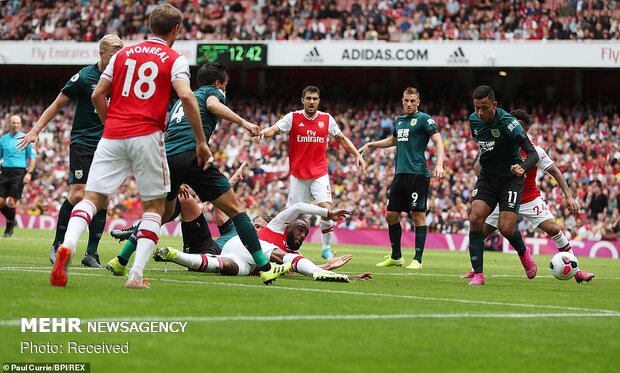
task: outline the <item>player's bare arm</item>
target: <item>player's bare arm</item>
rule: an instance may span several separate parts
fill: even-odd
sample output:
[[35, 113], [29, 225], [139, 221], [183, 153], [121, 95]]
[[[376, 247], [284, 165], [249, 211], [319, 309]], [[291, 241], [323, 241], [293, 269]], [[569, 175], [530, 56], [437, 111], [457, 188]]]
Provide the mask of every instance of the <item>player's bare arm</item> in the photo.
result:
[[387, 148], [391, 147], [396, 146], [397, 142], [397, 141], [396, 137], [392, 136], [391, 136], [384, 139], [375, 141], [369, 142], [364, 145], [359, 149], [359, 153], [362, 154], [367, 151], [370, 150], [377, 148]]
[[264, 129], [260, 131], [260, 135], [259, 135], [261, 139], [266, 138], [270, 138], [274, 136], [280, 132], [280, 130], [278, 126], [274, 125], [271, 126]]
[[577, 216], [579, 212], [579, 206], [574, 198], [566, 181], [559, 168], [555, 164], [546, 170], [557, 182], [559, 186], [563, 192], [566, 198], [566, 206], [569, 210], [572, 215]]
[[443, 144], [443, 140], [440, 133], [438, 132], [431, 136], [431, 140], [433, 141], [436, 151], [437, 160], [436, 161], [435, 169], [432, 176], [440, 180], [445, 177], [445, 172], [443, 166], [444, 165], [445, 153]]
[[527, 155], [525, 159], [521, 165], [515, 164], [511, 166], [511, 172], [519, 177], [523, 177], [527, 171], [536, 165], [539, 161], [539, 157], [537, 152], [530, 140], [527, 136], [523, 136], [519, 144], [520, 147]]
[[197, 101], [192, 91], [188, 80], [180, 79], [172, 81], [172, 85], [180, 99], [185, 115], [194, 133], [197, 145], [196, 148], [197, 157], [199, 166], [202, 166], [206, 170], [213, 161], [213, 156], [207, 144], [203, 128]]
[[356, 157], [356, 166], [362, 170], [364, 173], [366, 168], [366, 163], [361, 155], [350, 140], [349, 140], [342, 132], [335, 136], [335, 138], [348, 152]]
[[476, 175], [476, 176], [480, 176], [481, 171], [480, 160], [480, 154], [478, 154], [474, 160], [473, 169]]
[[61, 108], [65, 106], [70, 102], [70, 98], [61, 92], [58, 95], [52, 104], [44, 111], [39, 119], [33, 128], [24, 136], [21, 139], [17, 146], [20, 151], [24, 149], [31, 143], [36, 144], [38, 137], [40, 133], [54, 117], [58, 113]]
[[103, 123], [107, 115], [108, 107], [107, 97], [108, 97], [111, 91], [112, 86], [112, 82], [107, 79], [103, 78], [99, 80], [99, 81], [91, 96], [91, 99], [99, 117]]
[[220, 102], [218, 98], [214, 96], [209, 96], [207, 99], [207, 109], [212, 113], [218, 117], [232, 122], [242, 126], [244, 128], [253, 136], [260, 136], [260, 127], [257, 125], [246, 120], [242, 118], [232, 110], [228, 107]]

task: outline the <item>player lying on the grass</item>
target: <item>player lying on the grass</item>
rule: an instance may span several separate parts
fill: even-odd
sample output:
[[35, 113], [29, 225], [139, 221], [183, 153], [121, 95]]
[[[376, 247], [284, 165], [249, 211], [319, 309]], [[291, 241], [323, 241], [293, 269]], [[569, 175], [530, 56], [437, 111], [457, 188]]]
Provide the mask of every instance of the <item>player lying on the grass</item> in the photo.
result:
[[[291, 266], [292, 270], [319, 281], [349, 282], [353, 280], [372, 280], [372, 274], [366, 272], [359, 275], [345, 275], [336, 273], [331, 270], [342, 266], [350, 260], [352, 256], [335, 257], [322, 266], [318, 266], [301, 254], [299, 250], [309, 231], [308, 222], [298, 217], [303, 214], [319, 215], [335, 221], [344, 219], [349, 212], [345, 210], [331, 211], [320, 207], [304, 203], [296, 203], [278, 214], [264, 227], [259, 230], [258, 234], [263, 252], [271, 261]], [[231, 276], [245, 276], [255, 273], [256, 265], [237, 235], [236, 236], [231, 238], [224, 244], [220, 255], [198, 254], [191, 254], [167, 247], [156, 250], [154, 257], [155, 261], [168, 261], [176, 263], [196, 271], [218, 273]]]
[[[538, 167], [548, 173], [556, 180], [566, 199], [566, 206], [573, 215], [578, 216], [579, 206], [575, 200], [562, 173], [545, 151], [539, 145], [533, 144], [539, 156], [539, 162], [527, 172], [524, 183], [523, 193], [518, 212], [519, 216], [526, 218], [535, 229], [539, 229], [547, 233], [556, 244], [558, 251], [564, 251], [572, 253], [572, 249], [567, 238], [560, 229], [555, 219], [542, 198], [536, 182], [536, 178]], [[483, 238], [485, 239], [493, 232], [497, 230], [499, 217], [499, 206], [486, 218], [483, 228]], [[510, 112], [519, 122], [526, 133], [529, 129], [530, 121], [530, 115], [523, 110], [518, 109]], [[595, 274], [579, 270], [574, 277], [579, 284], [583, 281], [590, 282]], [[475, 172], [479, 175], [480, 171], [479, 158], [474, 165]], [[473, 270], [465, 274], [461, 278], [473, 278]], [[525, 156], [522, 150], [520, 155]]]
[[[234, 225], [228, 216], [218, 209], [214, 209], [215, 221], [221, 236], [214, 240], [209, 229], [208, 223], [196, 199], [190, 196], [189, 187], [183, 185], [179, 193], [179, 199], [178, 209], [181, 215], [181, 222], [184, 252], [192, 254], [220, 254], [223, 246], [229, 239], [237, 235]], [[117, 257], [108, 262], [106, 268], [117, 276], [125, 276], [127, 272], [126, 264], [135, 250], [135, 234], [133, 234], [135, 227], [112, 231], [111, 235], [121, 241], [129, 239]], [[340, 257], [333, 257], [320, 267], [328, 270], [340, 267], [351, 259], [350, 254]], [[241, 178], [242, 173], [248, 164], [244, 161], [229, 180], [232, 185], [236, 184]], [[267, 224], [271, 218], [260, 216], [253, 219], [253, 225], [257, 231]]]

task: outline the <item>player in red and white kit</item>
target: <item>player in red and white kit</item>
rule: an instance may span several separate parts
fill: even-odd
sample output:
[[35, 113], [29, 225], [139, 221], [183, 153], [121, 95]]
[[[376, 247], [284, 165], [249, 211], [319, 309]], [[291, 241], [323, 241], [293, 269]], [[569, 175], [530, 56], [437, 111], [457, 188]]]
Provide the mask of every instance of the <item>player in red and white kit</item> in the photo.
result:
[[[154, 37], [141, 43], [124, 48], [112, 57], [92, 95], [92, 101], [104, 124], [104, 131], [95, 153], [86, 187], [85, 197], [73, 209], [63, 244], [59, 248], [50, 279], [51, 285], [66, 287], [67, 269], [79, 238], [96, 212], [107, 205], [109, 195], [115, 192], [131, 173], [135, 175], [143, 204], [144, 212], [137, 236], [137, 254], [126, 284], [127, 288], [149, 288], [148, 282], [143, 278], [143, 271], [158, 241], [166, 193], [170, 191], [169, 173], [164, 146], [165, 116], [172, 88], [176, 91], [183, 105], [184, 111], [196, 136], [198, 162], [206, 166], [212, 156], [207, 146], [198, 107], [190, 86], [189, 66], [186, 58], [170, 48], [182, 28], [182, 13], [170, 4], [164, 4], [154, 9], [149, 16], [149, 28]], [[106, 100], [107, 95], [111, 97], [109, 107]]]
[[[311, 203], [313, 199], [319, 206], [330, 209], [332, 204], [331, 190], [327, 164], [327, 157], [326, 153], [329, 137], [333, 137], [351, 154], [356, 156], [356, 166], [364, 171], [366, 166], [365, 161], [351, 141], [342, 133], [335, 120], [330, 114], [318, 110], [320, 102], [320, 90], [314, 86], [308, 86], [303, 89], [301, 101], [305, 109], [288, 113], [273, 125], [261, 131], [261, 138], [269, 138], [281, 132], [289, 134], [289, 162], [290, 174], [287, 206], [300, 202]], [[323, 248], [321, 256], [326, 259], [332, 258], [333, 254], [330, 247], [333, 234], [334, 222], [323, 217], [320, 221]]]
[[[558, 251], [566, 251], [572, 253], [572, 249], [567, 238], [557, 224], [555, 218], [548, 208], [540, 193], [536, 180], [537, 170], [540, 168], [554, 177], [566, 198], [566, 206], [573, 215], [577, 216], [580, 207], [575, 200], [562, 173], [540, 145], [533, 144], [539, 156], [539, 160], [536, 166], [532, 168], [526, 173], [523, 192], [518, 214], [528, 220], [536, 230], [537, 228], [547, 233], [556, 244]], [[483, 227], [483, 238], [487, 237], [498, 228], [499, 209], [497, 208], [488, 216]], [[530, 123], [530, 115], [521, 108], [510, 112], [520, 123], [527, 133]], [[575, 276], [575, 280], [579, 283], [583, 281], [589, 282], [595, 274], [579, 270]], [[463, 276], [469, 278], [471, 272]], [[520, 154], [524, 156], [522, 149]]]
[[[363, 273], [359, 275], [344, 275], [330, 271], [345, 264], [350, 260], [350, 256], [342, 257], [322, 266], [318, 266], [301, 254], [299, 250], [309, 231], [308, 224], [304, 219], [300, 219], [301, 214], [319, 215], [334, 221], [342, 220], [349, 211], [343, 210], [333, 211], [309, 204], [300, 202], [290, 206], [278, 214], [265, 226], [259, 230], [258, 234], [263, 252], [272, 262], [281, 263], [290, 263], [292, 270], [319, 281], [346, 282], [353, 280], [367, 280], [372, 279], [371, 273]], [[257, 272], [256, 264], [238, 236], [234, 236], [223, 245], [221, 255], [195, 254], [185, 253], [175, 249], [167, 247], [158, 249], [155, 254], [156, 261], [170, 261], [200, 272], [208, 272], [231, 276], [246, 276]]]

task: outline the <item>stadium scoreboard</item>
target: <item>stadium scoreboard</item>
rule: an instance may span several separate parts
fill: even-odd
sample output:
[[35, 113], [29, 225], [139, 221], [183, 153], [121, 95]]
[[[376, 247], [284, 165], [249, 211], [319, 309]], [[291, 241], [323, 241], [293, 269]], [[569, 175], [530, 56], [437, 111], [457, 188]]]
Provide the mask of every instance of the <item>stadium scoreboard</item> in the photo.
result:
[[219, 62], [227, 66], [243, 66], [250, 67], [254, 66], [259, 67], [263, 67], [267, 66], [267, 45], [263, 44], [221, 43], [197, 44], [197, 50], [196, 61], [198, 65], [208, 62]]

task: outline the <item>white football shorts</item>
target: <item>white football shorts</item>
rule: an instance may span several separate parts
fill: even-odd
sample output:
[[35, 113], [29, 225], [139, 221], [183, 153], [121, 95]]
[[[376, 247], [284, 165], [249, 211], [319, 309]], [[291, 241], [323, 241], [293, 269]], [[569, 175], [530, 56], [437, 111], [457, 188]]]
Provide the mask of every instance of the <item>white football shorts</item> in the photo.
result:
[[317, 203], [325, 202], [332, 203], [331, 189], [329, 175], [327, 174], [318, 178], [312, 179], [299, 179], [291, 175], [289, 179], [289, 187], [287, 207], [299, 202], [310, 203]]
[[97, 147], [90, 170], [85, 190], [107, 195], [115, 193], [127, 177], [134, 173], [142, 201], [148, 201], [163, 197], [170, 191], [170, 179], [164, 144], [164, 135], [160, 130], [152, 134], [124, 139], [114, 139], [102, 138]]
[[[539, 195], [535, 200], [519, 205], [519, 215], [527, 219], [531, 223], [534, 228], [536, 228], [543, 222], [549, 219], [555, 219], [549, 210], [544, 200]], [[498, 227], [499, 215], [499, 206], [496, 206], [495, 210], [489, 215], [484, 222], [496, 228]]]

